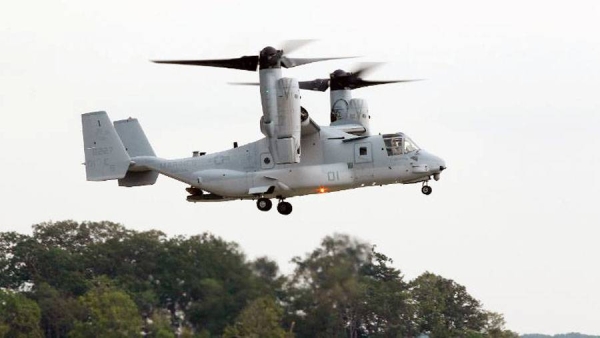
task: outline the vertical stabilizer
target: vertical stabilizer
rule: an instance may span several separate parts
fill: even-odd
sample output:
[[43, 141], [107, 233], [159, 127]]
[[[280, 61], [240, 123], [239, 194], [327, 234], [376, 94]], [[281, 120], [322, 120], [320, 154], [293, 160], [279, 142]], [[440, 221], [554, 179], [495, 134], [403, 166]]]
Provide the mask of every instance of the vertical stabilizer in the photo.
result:
[[[132, 159], [138, 156], [156, 156], [154, 151], [149, 142], [138, 120], [133, 118], [123, 120], [115, 121], [114, 126], [127, 152]], [[140, 186], [153, 185], [157, 180], [159, 173], [152, 170], [145, 171], [129, 171], [124, 178], [119, 179], [118, 182], [119, 186], [131, 187]]]
[[88, 181], [99, 181], [124, 178], [130, 165], [130, 158], [106, 112], [100, 111], [90, 113], [82, 114], [82, 121], [84, 145], [85, 156], [86, 176]]

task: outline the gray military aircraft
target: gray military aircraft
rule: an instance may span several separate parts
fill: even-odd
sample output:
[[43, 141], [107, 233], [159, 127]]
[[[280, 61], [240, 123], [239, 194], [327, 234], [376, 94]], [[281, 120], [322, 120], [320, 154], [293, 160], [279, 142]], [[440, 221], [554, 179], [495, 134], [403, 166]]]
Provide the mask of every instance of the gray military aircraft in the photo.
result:
[[[286, 216], [292, 212], [292, 205], [285, 199], [296, 196], [331, 192], [377, 185], [422, 183], [422, 193], [428, 195], [433, 191], [428, 184], [432, 177], [437, 181], [446, 166], [442, 159], [419, 148], [405, 133], [372, 134], [369, 128], [370, 115], [365, 100], [352, 98], [351, 91], [358, 88], [380, 84], [411, 81], [366, 81], [360, 77], [369, 66], [352, 73], [337, 70], [327, 79], [299, 82], [295, 79], [282, 77], [282, 67], [289, 68], [317, 61], [331, 60], [335, 58], [304, 59], [287, 57], [282, 50], [267, 46], [256, 56], [244, 56], [240, 58], [215, 60], [181, 60], [153, 61], [159, 63], [221, 67], [254, 71], [259, 70], [259, 82], [263, 115], [260, 121], [260, 128], [265, 137], [255, 142], [212, 154], [194, 152], [192, 157], [172, 160], [160, 158], [156, 156], [137, 119], [132, 118], [111, 122], [106, 112], [101, 111], [82, 114], [86, 175], [88, 181], [118, 180], [119, 186], [131, 187], [153, 185], [160, 174], [189, 184], [187, 200], [191, 202], [216, 202], [240, 199], [256, 200], [258, 209], [265, 212], [272, 208], [271, 199], [278, 199], [277, 211]], [[301, 105], [300, 89], [324, 91], [330, 88], [331, 124], [327, 126], [318, 125]]]

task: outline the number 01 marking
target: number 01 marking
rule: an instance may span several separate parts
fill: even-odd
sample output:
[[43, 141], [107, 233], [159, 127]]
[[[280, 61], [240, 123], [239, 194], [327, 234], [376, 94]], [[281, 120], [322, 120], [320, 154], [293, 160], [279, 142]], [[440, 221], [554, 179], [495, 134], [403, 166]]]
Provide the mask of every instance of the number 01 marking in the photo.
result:
[[327, 173], [328, 179], [328, 181], [338, 181], [340, 180], [339, 173], [338, 171], [331, 171]]

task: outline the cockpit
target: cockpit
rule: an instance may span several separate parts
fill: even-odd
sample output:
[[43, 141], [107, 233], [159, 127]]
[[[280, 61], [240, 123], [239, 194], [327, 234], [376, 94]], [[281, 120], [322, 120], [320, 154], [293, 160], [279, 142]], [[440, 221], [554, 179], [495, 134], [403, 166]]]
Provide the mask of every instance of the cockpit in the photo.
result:
[[388, 156], [393, 156], [411, 153], [420, 149], [410, 138], [402, 133], [396, 133], [394, 134], [384, 134], [383, 137]]

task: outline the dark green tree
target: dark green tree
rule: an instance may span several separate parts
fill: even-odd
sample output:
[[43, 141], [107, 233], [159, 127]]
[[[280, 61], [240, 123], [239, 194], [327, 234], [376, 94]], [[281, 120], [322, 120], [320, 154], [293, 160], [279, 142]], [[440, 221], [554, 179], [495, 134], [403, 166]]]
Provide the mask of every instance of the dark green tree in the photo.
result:
[[[468, 294], [465, 288], [448, 279], [426, 273], [409, 283], [404, 281], [400, 271], [392, 267], [392, 260], [365, 243], [344, 235], [325, 237], [320, 246], [302, 258], [294, 257], [295, 271], [289, 278], [280, 274], [276, 262], [264, 257], [249, 262], [236, 244], [208, 234], [189, 237], [180, 236], [169, 238], [160, 231], [137, 232], [112, 222], [85, 222], [64, 221], [35, 224], [31, 236], [10, 232], [0, 232], [0, 287], [9, 290], [27, 290], [18, 303], [26, 309], [36, 304], [39, 313], [27, 311], [40, 321], [41, 331], [49, 338], [92, 334], [89, 328], [113, 330], [105, 334], [143, 333], [151, 337], [172, 337], [176, 332], [181, 336], [220, 336], [225, 332], [230, 335], [257, 332], [258, 327], [249, 329], [258, 312], [273, 320], [258, 325], [272, 328], [277, 333], [293, 331], [299, 337], [417, 336], [421, 332], [434, 336], [489, 337], [514, 337], [514, 333], [504, 329], [504, 321], [500, 315], [484, 311], [479, 302]], [[124, 329], [106, 324], [116, 315], [133, 318], [136, 329]], [[15, 332], [5, 316], [0, 318], [0, 333]], [[280, 306], [284, 308], [282, 325], [269, 325], [278, 321]], [[107, 306], [112, 302], [120, 304], [118, 308]]]
[[411, 296], [416, 305], [419, 331], [435, 337], [458, 337], [480, 332], [484, 332], [487, 318], [486, 314], [483, 310], [480, 302], [468, 294], [465, 287], [453, 281], [431, 273], [426, 272], [409, 283]]
[[388, 337], [393, 336], [397, 337], [404, 336], [416, 335], [416, 323], [414, 317], [415, 308], [410, 300], [407, 283], [404, 282], [400, 271], [390, 266], [393, 262], [392, 259], [383, 254], [376, 251], [373, 246], [372, 255], [369, 261], [361, 267], [360, 276], [367, 289], [366, 300], [367, 309], [366, 313], [365, 326], [370, 336], [383, 336]]
[[31, 296], [37, 303], [41, 310], [41, 328], [45, 336], [50, 338], [59, 337], [66, 337], [67, 333], [71, 330], [74, 325], [77, 316], [80, 316], [83, 310], [76, 299], [58, 291], [47, 283], [43, 283], [35, 286]]
[[266, 296], [268, 295], [280, 299], [285, 298], [285, 294], [284, 285], [286, 281], [286, 277], [281, 275], [279, 271], [279, 268], [276, 262], [266, 257], [260, 257], [248, 263], [254, 276], [253, 280], [256, 284], [254, 288], [257, 293], [257, 296]]
[[347, 337], [409, 335], [413, 332], [411, 307], [408, 302], [407, 286], [403, 281], [399, 271], [388, 266], [389, 258], [376, 252], [368, 245], [344, 235], [337, 235], [323, 239], [320, 247], [302, 259], [297, 257], [293, 261], [297, 265], [290, 288], [290, 305], [287, 319], [287, 323], [296, 322], [295, 331], [301, 337]]
[[159, 293], [162, 303], [174, 312], [179, 309], [184, 311], [186, 321], [192, 324], [198, 332], [205, 330], [213, 334], [220, 335], [225, 327], [232, 322], [244, 307], [248, 301], [258, 296], [254, 288], [254, 276], [237, 244], [226, 241], [208, 234], [193, 236], [189, 238], [177, 237], [166, 242], [169, 253], [160, 263], [165, 269], [160, 281]]
[[37, 224], [33, 226], [33, 235], [29, 236], [12, 233], [0, 233], [0, 271], [4, 272], [0, 277], [0, 287], [18, 289], [25, 285], [46, 283], [64, 293], [79, 296], [86, 292], [89, 286], [87, 281], [98, 275], [94, 269], [101, 261], [96, 260], [102, 257], [90, 257], [90, 250], [93, 246], [114, 238], [123, 238], [129, 232], [120, 225], [109, 222], [87, 222], [79, 223], [72, 221], [62, 221]]

